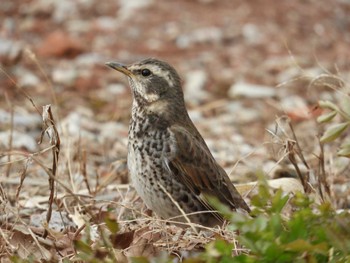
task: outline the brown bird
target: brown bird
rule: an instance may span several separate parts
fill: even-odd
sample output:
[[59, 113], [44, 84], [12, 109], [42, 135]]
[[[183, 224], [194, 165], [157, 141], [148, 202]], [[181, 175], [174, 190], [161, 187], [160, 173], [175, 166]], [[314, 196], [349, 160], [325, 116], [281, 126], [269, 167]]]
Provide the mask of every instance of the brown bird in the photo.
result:
[[162, 218], [183, 222], [190, 221], [207, 226], [214, 226], [222, 223], [223, 219], [208, 203], [207, 196], [214, 196], [233, 210], [242, 209], [249, 212], [249, 208], [232, 183], [223, 168], [216, 162], [202, 137], [192, 122], [186, 110], [180, 78], [175, 69], [167, 63], [156, 59], [148, 59], [126, 66], [120, 63], [108, 62], [106, 65], [126, 75], [129, 81], [133, 95], [132, 115], [129, 127], [128, 144], [128, 167], [132, 182], [137, 192], [149, 208]]

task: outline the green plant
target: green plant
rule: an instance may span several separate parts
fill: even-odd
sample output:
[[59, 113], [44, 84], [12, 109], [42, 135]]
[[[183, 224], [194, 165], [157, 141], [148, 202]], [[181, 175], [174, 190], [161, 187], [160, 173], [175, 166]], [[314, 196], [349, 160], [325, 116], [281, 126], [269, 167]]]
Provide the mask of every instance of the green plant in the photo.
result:
[[[214, 200], [212, 200], [218, 210], [223, 213], [230, 222], [229, 228], [233, 231], [239, 231], [238, 239], [241, 244], [250, 251], [246, 254], [242, 254], [235, 257], [231, 256], [230, 262], [350, 262], [350, 217], [346, 212], [338, 213], [327, 203], [321, 204], [317, 204], [309, 197], [301, 193], [297, 193], [293, 198], [283, 194], [279, 189], [275, 194], [271, 194], [266, 182], [261, 182], [259, 186], [259, 191], [257, 195], [253, 197], [252, 203], [256, 208], [251, 212], [255, 217], [250, 217], [237, 213], [230, 212], [226, 207]], [[216, 262], [229, 262], [223, 259], [227, 257], [226, 249], [217, 249], [218, 244], [223, 241], [218, 240], [207, 247], [204, 258], [211, 259], [206, 262], [213, 262], [213, 258], [208, 255], [216, 255]], [[288, 217], [284, 216], [282, 212], [287, 206], [291, 205], [294, 211]], [[227, 243], [227, 248], [232, 247]], [[215, 249], [216, 254], [211, 250]]]
[[[350, 101], [349, 97], [344, 97], [342, 101], [339, 106], [329, 101], [319, 101], [319, 106], [327, 111], [326, 113], [318, 117], [317, 120], [320, 123], [329, 123], [337, 116], [339, 116], [340, 121], [328, 127], [325, 132], [320, 139], [321, 143], [328, 143], [340, 138], [345, 132], [349, 130], [350, 124]], [[350, 140], [345, 140], [341, 145], [337, 155], [350, 158]]]

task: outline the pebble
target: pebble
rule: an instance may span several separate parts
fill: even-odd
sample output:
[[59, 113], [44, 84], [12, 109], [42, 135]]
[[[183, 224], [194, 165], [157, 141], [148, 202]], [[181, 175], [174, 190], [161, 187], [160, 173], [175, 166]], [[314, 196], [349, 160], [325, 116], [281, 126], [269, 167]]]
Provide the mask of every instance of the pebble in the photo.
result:
[[29, 15], [33, 17], [38, 16], [51, 16], [53, 9], [53, 0], [37, 0], [39, 1], [27, 2], [22, 3], [22, 5], [18, 5], [19, 9], [18, 12], [23, 15], [23, 18], [25, 15], [29, 16]]
[[100, 126], [95, 122], [91, 120], [92, 117], [85, 116], [85, 114], [78, 111], [74, 111], [76, 112], [72, 112], [64, 118], [61, 122], [64, 129], [68, 134], [71, 137], [77, 138], [81, 137], [86, 139], [89, 140], [95, 140], [98, 135], [96, 133], [95, 128]]
[[188, 110], [188, 113], [190, 117], [193, 122], [201, 122], [203, 120], [203, 116], [202, 112], [195, 110]]
[[77, 56], [74, 61], [76, 62], [77, 66], [85, 68], [90, 68], [97, 65], [104, 65], [106, 59], [99, 54], [97, 53], [84, 53], [82, 54]]
[[[76, 225], [69, 219], [69, 215], [65, 212], [53, 211], [51, 215], [51, 219], [48, 226], [51, 229], [57, 232], [61, 232], [62, 231], [68, 227], [76, 228]], [[30, 216], [30, 225], [36, 227], [41, 228], [43, 227], [43, 223], [46, 222], [46, 217], [47, 213], [46, 211], [39, 214], [34, 214]]]
[[[20, 112], [20, 113], [15, 111], [14, 114], [13, 119], [13, 123], [14, 127], [18, 128], [22, 128], [22, 127], [26, 130], [35, 128], [40, 126], [42, 122], [41, 116], [39, 114], [35, 113]], [[9, 125], [11, 120], [11, 115], [10, 113], [5, 111], [5, 110], [0, 109], [0, 124], [1, 126], [5, 125]]]
[[24, 74], [19, 75], [19, 78], [18, 83], [20, 87], [35, 87], [40, 84], [40, 80], [38, 76], [29, 71], [25, 71]]
[[[30, 136], [26, 133], [19, 132], [14, 130], [12, 133], [12, 149], [23, 149], [23, 148], [31, 152], [35, 152], [38, 148], [38, 145], [34, 138]], [[9, 149], [9, 142], [11, 134], [11, 130], [7, 130], [9, 131], [0, 132], [0, 145], [2, 145], [0, 148], [6, 147], [5, 148]]]
[[278, 83], [284, 84], [287, 82], [292, 81], [297, 78], [297, 77], [301, 75], [301, 70], [297, 67], [296, 67], [292, 66], [294, 67], [290, 67], [287, 69], [283, 70], [277, 75], [276, 79]]
[[229, 92], [228, 91], [229, 96], [234, 98], [237, 97], [258, 98], [265, 98], [272, 97], [276, 96], [276, 89], [271, 87], [267, 86], [252, 84], [245, 82], [240, 81], [234, 84], [230, 87]]
[[73, 67], [68, 66], [62, 67], [57, 66], [52, 69], [52, 81], [58, 84], [62, 84], [68, 86], [72, 86], [78, 76], [78, 74], [77, 70]]
[[208, 96], [208, 92], [204, 90], [205, 85], [207, 81], [207, 75], [204, 70], [195, 70], [187, 73], [185, 80], [184, 89], [185, 95], [188, 100], [189, 101], [197, 103], [207, 98]]
[[113, 32], [115, 25], [117, 22], [116, 18], [108, 16], [101, 16], [103, 17], [98, 17], [96, 20], [96, 25], [97, 29], [102, 30], [108, 31], [112, 31]]
[[137, 9], [144, 8], [150, 5], [153, 1], [154, 0], [119, 0], [120, 8], [118, 12], [118, 18], [122, 20], [124, 20], [130, 18], [134, 13]]
[[176, 39], [176, 45], [180, 48], [187, 48], [195, 44], [201, 44], [210, 43], [212, 44], [221, 42], [224, 36], [222, 29], [221, 29], [217, 27], [203, 27], [205, 28], [200, 28], [192, 31], [186, 34], [179, 35]]
[[[121, 135], [122, 134], [127, 135], [128, 133], [128, 127], [125, 125], [120, 123], [114, 122], [108, 122], [106, 123], [101, 124], [103, 125], [99, 125], [99, 130], [100, 130], [98, 138], [101, 143], [108, 141], [115, 141], [116, 137], [115, 135], [117, 134]], [[127, 137], [126, 135], [125, 138]]]
[[53, 1], [54, 9], [53, 16], [53, 20], [57, 23], [61, 23], [67, 21], [67, 19], [71, 19], [78, 16], [79, 15], [79, 11], [77, 5], [77, 1], [63, 0], [59, 0], [61, 1]]
[[111, 96], [110, 95], [112, 94], [115, 95], [119, 95], [124, 93], [126, 90], [127, 89], [125, 85], [119, 84], [117, 84], [113, 83], [115, 84], [110, 84], [104, 89], [103, 93], [109, 93], [105, 95]]
[[244, 38], [248, 44], [259, 44], [261, 41], [262, 43], [262, 30], [259, 29], [258, 26], [255, 25], [250, 23], [246, 23], [242, 28], [242, 34]]
[[[252, 108], [244, 107], [241, 102], [237, 101], [236, 101], [228, 103], [225, 107], [228, 112], [228, 118], [231, 118], [233, 123], [246, 123], [259, 119], [261, 113], [256, 109], [258, 108]], [[235, 117], [233, 119], [232, 115], [233, 116]]]
[[16, 63], [16, 62], [20, 57], [22, 53], [22, 45], [18, 42], [16, 42], [12, 40], [0, 37], [0, 61], [1, 63], [10, 65]]
[[304, 109], [306, 113], [309, 109], [304, 99], [296, 95], [289, 95], [288, 98], [283, 98], [280, 103], [282, 107], [283, 110], [288, 111], [292, 111], [296, 109]]

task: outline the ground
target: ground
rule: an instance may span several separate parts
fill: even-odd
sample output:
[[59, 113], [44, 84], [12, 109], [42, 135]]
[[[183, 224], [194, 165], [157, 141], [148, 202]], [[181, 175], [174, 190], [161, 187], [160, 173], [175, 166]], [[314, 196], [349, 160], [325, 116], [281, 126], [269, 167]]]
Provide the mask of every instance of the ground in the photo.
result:
[[[295, 140], [289, 127], [289, 123], [293, 126], [312, 175], [316, 174], [321, 150], [317, 141], [327, 126], [316, 123], [316, 118], [325, 111], [318, 107], [319, 100], [328, 100], [339, 103], [347, 99], [350, 63], [350, 3], [346, 1], [284, 1], [194, 0], [162, 1], [158, 0], [106, 1], [5, 0], [0, 2], [0, 108], [0, 197], [1, 225], [0, 256], [8, 256], [15, 253], [15, 247], [26, 239], [32, 240], [35, 235], [40, 245], [17, 251], [20, 257], [42, 250], [36, 258], [74, 256], [70, 240], [80, 236], [76, 228], [88, 220], [100, 222], [109, 207], [114, 211], [122, 229], [127, 233], [136, 229], [133, 250], [128, 245], [121, 255], [153, 254], [160, 249], [189, 250], [203, 241], [179, 237], [180, 242], [165, 245], [162, 234], [177, 230], [151, 217], [129, 184], [126, 168], [127, 140], [128, 123], [132, 97], [125, 77], [103, 65], [108, 61], [130, 63], [148, 57], [154, 57], [167, 61], [174, 66], [182, 77], [186, 103], [191, 117], [203, 136], [217, 161], [224, 167], [235, 183], [247, 183], [258, 180], [256, 174], [262, 171], [268, 179], [282, 175], [297, 176], [286, 153], [286, 142]], [[350, 203], [347, 196], [349, 177], [348, 159], [336, 157], [337, 143], [324, 144], [327, 181], [331, 184], [333, 203], [338, 208], [348, 208]], [[67, 220], [65, 234], [49, 232], [49, 245], [40, 236], [45, 228], [41, 222], [46, 215], [50, 190], [47, 167], [55, 171], [55, 178], [52, 221], [58, 220], [55, 231], [62, 229], [61, 211]], [[42, 118], [43, 106], [50, 104], [57, 134], [50, 127], [44, 135], [41, 128], [52, 123]], [[155, 246], [141, 251], [135, 248], [141, 238], [158, 242]], [[153, 223], [151, 227], [156, 235], [149, 236], [149, 219]], [[58, 157], [57, 168], [53, 163], [54, 156]], [[309, 170], [298, 160], [304, 170]], [[62, 247], [56, 244], [62, 240]], [[43, 142], [38, 144], [42, 135]]]

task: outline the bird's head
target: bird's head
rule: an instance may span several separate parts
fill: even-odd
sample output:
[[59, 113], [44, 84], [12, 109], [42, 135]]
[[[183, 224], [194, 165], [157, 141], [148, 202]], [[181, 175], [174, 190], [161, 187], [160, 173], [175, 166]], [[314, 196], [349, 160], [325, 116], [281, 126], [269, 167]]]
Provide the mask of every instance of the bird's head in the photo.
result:
[[114, 62], [107, 62], [106, 65], [126, 75], [128, 79], [133, 92], [134, 98], [139, 105], [149, 105], [158, 102], [171, 102], [175, 101], [183, 103], [183, 94], [179, 75], [174, 68], [167, 63], [156, 59], [148, 59], [129, 65], [125, 65]]

